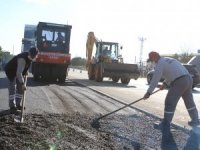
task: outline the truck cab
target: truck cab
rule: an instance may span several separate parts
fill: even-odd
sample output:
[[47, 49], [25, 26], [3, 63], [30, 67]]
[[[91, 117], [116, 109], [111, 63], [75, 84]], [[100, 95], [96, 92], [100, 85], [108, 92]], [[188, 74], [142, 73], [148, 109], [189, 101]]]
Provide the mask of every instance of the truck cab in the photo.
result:
[[72, 26], [70, 25], [59, 24], [53, 23], [43, 22], [39, 22], [36, 28], [35, 36], [36, 44], [37, 48], [39, 49], [39, 53], [37, 58], [35, 62], [33, 62], [32, 67], [32, 73], [34, 77], [35, 80], [44, 79], [44, 80], [53, 81], [58, 80], [64, 82], [67, 75], [67, 69], [71, 61], [70, 46], [70, 42], [71, 30]]
[[[95, 57], [98, 61], [99, 57], [101, 57], [101, 61], [116, 62], [118, 62], [119, 54], [119, 45], [118, 43], [108, 42], [104, 42], [100, 41], [102, 42], [97, 42], [96, 45], [96, 52]], [[105, 60], [102, 60], [103, 59]]]
[[36, 25], [32, 25], [26, 24], [24, 30], [24, 36], [22, 40], [22, 45], [21, 50], [22, 52], [27, 51], [29, 51], [30, 48], [36, 46], [36, 39], [35, 35], [36, 29]]
[[40, 52], [53, 52], [60, 53], [69, 54], [69, 47], [71, 30], [71, 26], [67, 25], [57, 24], [41, 22], [40, 21], [37, 27], [36, 35], [37, 39], [37, 47], [39, 48]]

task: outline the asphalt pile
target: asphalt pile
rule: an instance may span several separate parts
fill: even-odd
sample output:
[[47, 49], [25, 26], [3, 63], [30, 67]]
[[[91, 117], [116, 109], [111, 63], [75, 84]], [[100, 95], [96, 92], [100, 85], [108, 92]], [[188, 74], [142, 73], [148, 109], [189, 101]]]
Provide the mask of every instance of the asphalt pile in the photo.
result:
[[14, 122], [14, 116], [10, 115], [0, 116], [0, 149], [3, 150], [69, 150], [83, 149], [88, 150], [97, 150], [101, 149], [112, 150], [137, 150], [174, 149], [197, 150], [200, 146], [200, 139], [198, 134], [193, 134], [193, 132], [185, 131], [174, 127], [168, 140], [163, 139], [161, 131], [153, 128], [154, 122], [159, 120], [157, 119], [139, 112], [135, 114], [127, 116], [128, 115], [120, 115], [114, 114], [104, 118], [99, 121], [102, 128], [96, 129], [91, 126], [92, 121], [100, 116], [100, 114], [91, 116], [91, 115], [77, 113], [71, 114], [26, 114], [23, 123], [18, 123]]

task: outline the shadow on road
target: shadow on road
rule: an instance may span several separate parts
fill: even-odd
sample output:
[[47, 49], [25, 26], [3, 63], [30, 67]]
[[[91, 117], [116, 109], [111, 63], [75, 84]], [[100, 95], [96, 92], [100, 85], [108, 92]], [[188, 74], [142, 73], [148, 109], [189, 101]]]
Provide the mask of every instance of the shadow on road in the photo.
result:
[[[200, 128], [196, 127], [197, 128], [193, 128], [190, 132], [189, 138], [187, 140], [186, 144], [183, 149], [184, 150], [200, 150]], [[173, 136], [174, 135], [170, 132], [166, 138], [165, 134], [162, 134], [162, 138], [161, 147], [162, 150], [178, 150], [178, 148]]]
[[200, 128], [198, 127], [194, 127], [196, 128], [192, 128], [192, 130], [190, 132], [190, 136], [187, 141], [187, 143], [184, 148], [184, 150], [200, 150]]
[[171, 132], [169, 132], [167, 136], [166, 133], [162, 133], [161, 148], [163, 150], [178, 150], [178, 148], [173, 136]]

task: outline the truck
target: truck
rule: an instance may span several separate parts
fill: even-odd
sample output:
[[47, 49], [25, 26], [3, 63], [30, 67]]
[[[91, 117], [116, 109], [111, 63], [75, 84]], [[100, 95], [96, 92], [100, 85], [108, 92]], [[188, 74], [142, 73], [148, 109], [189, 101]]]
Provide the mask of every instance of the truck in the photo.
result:
[[22, 41], [23, 45], [23, 51], [24, 51], [28, 50], [31, 46], [35, 46], [39, 49], [39, 53], [36, 59], [32, 64], [31, 71], [33, 75], [34, 80], [38, 80], [57, 81], [64, 82], [66, 78], [68, 72], [67, 71], [71, 61], [70, 46], [70, 39], [72, 26], [70, 25], [61, 24], [45, 22], [40, 22], [35, 27], [34, 24], [30, 30], [27, 29], [27, 26], [25, 26], [25, 31], [26, 33], [24, 35], [28, 34], [28, 32], [33, 32], [34, 36], [30, 38], [28, 38], [24, 37]]
[[24, 31], [24, 36], [22, 40], [22, 45], [21, 49], [22, 53], [24, 51], [29, 51], [30, 48], [36, 46], [36, 39], [35, 35], [36, 29], [37, 26], [35, 25], [25, 24]]
[[122, 56], [120, 52], [121, 51], [123, 47], [118, 44], [120, 43], [116, 42], [110, 42], [99, 40], [95, 37], [94, 32], [90, 31], [88, 34], [86, 45], [86, 67], [88, 72], [88, 76], [89, 80], [94, 80], [98, 82], [102, 82], [104, 77], [108, 77], [108, 78], [112, 79], [113, 82], [118, 82], [120, 79], [122, 84], [129, 84], [130, 80], [133, 79], [137, 80], [139, 78], [140, 74], [137, 64], [132, 64], [124, 63], [123, 57]]

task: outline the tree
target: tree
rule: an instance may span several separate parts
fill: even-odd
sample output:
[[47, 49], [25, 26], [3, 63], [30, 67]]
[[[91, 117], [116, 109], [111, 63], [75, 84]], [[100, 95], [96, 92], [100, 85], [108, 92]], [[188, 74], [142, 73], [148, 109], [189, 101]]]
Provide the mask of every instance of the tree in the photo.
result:
[[0, 45], [0, 59], [2, 59], [3, 51], [2, 52], [2, 47]]
[[72, 66], [85, 66], [86, 64], [86, 59], [79, 57], [74, 57], [76, 58], [72, 58], [71, 63]]
[[172, 57], [178, 60], [182, 63], [186, 63], [195, 55], [191, 53], [190, 54], [186, 52], [179, 54], [174, 54]]
[[14, 56], [10, 54], [11, 53], [7, 51], [3, 51], [2, 47], [0, 45], [0, 64], [4, 65], [6, 63]]

